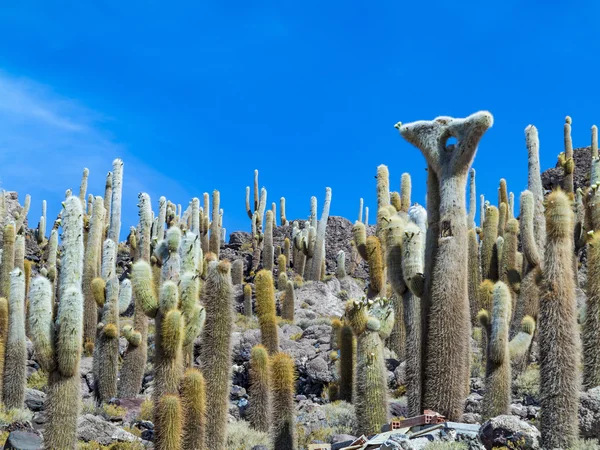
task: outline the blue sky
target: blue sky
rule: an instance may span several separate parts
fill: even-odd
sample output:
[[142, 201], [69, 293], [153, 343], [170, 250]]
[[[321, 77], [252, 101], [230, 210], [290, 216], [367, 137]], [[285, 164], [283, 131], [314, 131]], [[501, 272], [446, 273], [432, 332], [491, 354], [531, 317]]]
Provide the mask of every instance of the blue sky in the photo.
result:
[[360, 196], [374, 210], [376, 165], [389, 165], [392, 189], [398, 189], [402, 171], [413, 175], [413, 201], [425, 202], [425, 163], [420, 153], [400, 138], [392, 125], [444, 115], [463, 116], [484, 108], [495, 116], [494, 126], [483, 138], [474, 165], [478, 174], [478, 191], [495, 201], [498, 181], [503, 176], [517, 196], [526, 186], [525, 126], [535, 123], [540, 133], [542, 168], [553, 166], [562, 147], [562, 127], [565, 115], [572, 115], [574, 146], [589, 145], [591, 125], [600, 121], [598, 114], [598, 2], [517, 1], [485, 2], [468, 0], [459, 2], [347, 2], [162, 2], [154, 1], [102, 2], [4, 2], [0, 9], [0, 182], [3, 189], [32, 194], [31, 223], [37, 223], [42, 199], [48, 199], [50, 221], [56, 216], [66, 188], [78, 189], [83, 166], [90, 169], [90, 192], [102, 196], [105, 176], [116, 156], [125, 161], [123, 236], [137, 220], [137, 192], [148, 191], [156, 208], [160, 194], [185, 205], [194, 196], [220, 189], [226, 230], [250, 229], [244, 206], [245, 187], [251, 184], [255, 167], [268, 191], [268, 204], [285, 195], [289, 219], [308, 215], [310, 197], [316, 194], [321, 205], [326, 185], [333, 189], [331, 212], [355, 220]]

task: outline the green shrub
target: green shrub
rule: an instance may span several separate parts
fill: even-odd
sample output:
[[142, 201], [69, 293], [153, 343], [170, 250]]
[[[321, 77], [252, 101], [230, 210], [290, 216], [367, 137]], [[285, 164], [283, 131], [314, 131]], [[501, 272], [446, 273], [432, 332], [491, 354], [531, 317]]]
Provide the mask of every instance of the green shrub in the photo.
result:
[[38, 370], [31, 375], [27, 380], [27, 387], [33, 389], [39, 390], [43, 390], [47, 386], [48, 382], [48, 374], [42, 370]]
[[22, 408], [7, 409], [6, 410], [3, 405], [0, 408], [0, 426], [7, 426], [14, 423], [19, 422], [26, 422], [31, 421], [33, 417], [33, 413], [29, 410], [25, 408], [21, 409]]
[[517, 377], [513, 384], [513, 389], [516, 396], [520, 397], [529, 396], [535, 398], [539, 398], [540, 375], [539, 370], [539, 366], [535, 364], [531, 364], [525, 371]]
[[109, 404], [105, 404], [103, 405], [102, 406], [102, 413], [109, 418], [113, 419], [114, 418], [124, 418], [127, 412], [127, 409], [115, 405]]
[[575, 445], [571, 446], [569, 450], [600, 450], [600, 445], [598, 441], [594, 439], [578, 439], [578, 440]]
[[140, 412], [137, 418], [139, 420], [153, 421], [153, 404], [152, 400], [148, 399], [147, 399], [142, 402], [140, 409]]
[[244, 421], [240, 421], [236, 422], [228, 423], [227, 434], [227, 439], [226, 448], [229, 450], [249, 450], [253, 447], [259, 445], [264, 445], [270, 448], [270, 439], [268, 433], [258, 431], [251, 428], [248, 422]]
[[432, 442], [423, 447], [423, 450], [469, 450], [467, 444], [460, 442], [446, 442], [439, 441], [435, 442]]

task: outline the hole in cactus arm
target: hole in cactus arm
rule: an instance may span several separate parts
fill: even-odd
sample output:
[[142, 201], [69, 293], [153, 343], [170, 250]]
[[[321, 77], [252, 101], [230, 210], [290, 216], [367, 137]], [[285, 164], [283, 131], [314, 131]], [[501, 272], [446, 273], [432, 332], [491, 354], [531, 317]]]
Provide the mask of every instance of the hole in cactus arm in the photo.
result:
[[451, 221], [447, 220], [441, 222], [440, 232], [440, 236], [441, 238], [448, 237], [452, 237], [453, 235], [452, 230]]

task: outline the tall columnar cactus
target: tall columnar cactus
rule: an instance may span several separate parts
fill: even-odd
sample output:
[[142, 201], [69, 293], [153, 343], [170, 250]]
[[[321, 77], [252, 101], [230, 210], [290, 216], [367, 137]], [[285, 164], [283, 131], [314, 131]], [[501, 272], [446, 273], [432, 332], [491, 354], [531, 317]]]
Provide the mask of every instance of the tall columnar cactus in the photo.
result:
[[97, 196], [94, 201], [84, 259], [83, 278], [84, 300], [84, 345], [87, 352], [91, 354], [94, 347], [98, 317], [98, 307], [91, 291], [92, 285], [92, 280], [98, 276], [98, 269], [100, 262], [100, 256], [99, 252], [104, 231], [104, 214], [103, 199]]
[[229, 401], [232, 350], [231, 345], [231, 332], [233, 320], [233, 297], [230, 273], [230, 264], [225, 261], [219, 262], [213, 261], [209, 263], [208, 274], [203, 295], [206, 312], [206, 325], [203, 330], [200, 357], [202, 370], [206, 380], [206, 389], [210, 394], [207, 398], [207, 409], [208, 413], [206, 431], [206, 446], [212, 450], [225, 450], [226, 425]]
[[494, 254], [496, 241], [498, 236], [499, 222], [499, 210], [494, 206], [490, 206], [486, 208], [484, 225], [483, 226], [483, 238], [481, 246], [481, 257], [482, 279], [489, 279], [493, 281], [498, 281], [497, 265], [494, 262]]
[[404, 312], [403, 298], [407, 290], [406, 284], [404, 280], [402, 268], [402, 242], [405, 223], [404, 216], [398, 215], [394, 215], [389, 219], [385, 234], [386, 240], [386, 259], [388, 272], [388, 276], [394, 295], [393, 297], [395, 317], [399, 318], [395, 322], [391, 335], [388, 342], [388, 347], [395, 352], [399, 359], [404, 359], [406, 343], [406, 324], [402, 319]]
[[345, 253], [342, 249], [337, 253], [336, 258], [336, 276], [340, 281], [347, 277], [346, 271], [346, 268]]
[[232, 278], [232, 282], [234, 285], [238, 285], [243, 283], [243, 276], [244, 262], [242, 259], [238, 259], [234, 261], [233, 261], [231, 269]]
[[94, 355], [96, 386], [96, 397], [99, 402], [107, 402], [112, 398], [117, 397], [117, 390], [119, 358], [119, 283], [115, 274], [106, 281], [105, 296], [105, 301], [101, 311], [101, 319], [97, 326], [96, 345], [96, 351]]
[[498, 233], [498, 237], [504, 237], [504, 232], [506, 224], [508, 213], [508, 208], [507, 204], [503, 202], [504, 203], [500, 203], [499, 208], [499, 212]]
[[467, 220], [467, 225], [469, 230], [474, 229], [476, 225], [475, 224], [476, 202], [476, 182], [475, 180], [476, 172], [474, 168], [471, 168], [469, 175], [470, 175], [469, 182], [469, 208]]
[[340, 364], [339, 399], [344, 401], [351, 402], [352, 400], [354, 381], [354, 374], [356, 359], [356, 341], [354, 334], [350, 325], [345, 322], [339, 332]]
[[160, 397], [156, 406], [155, 417], [155, 421], [165, 425], [156, 428], [155, 439], [155, 448], [162, 450], [180, 450], [182, 441], [183, 413], [180, 398], [174, 394], [168, 394]]
[[572, 120], [568, 115], [565, 119], [564, 130], [564, 151], [559, 156], [559, 163], [563, 169], [564, 175], [562, 187], [567, 194], [574, 195], [574, 179], [573, 181], [574, 167], [573, 150], [571, 134], [571, 126]]
[[271, 377], [272, 389], [272, 436], [273, 448], [277, 449], [296, 450], [298, 444], [295, 429], [295, 422], [294, 418], [295, 414], [294, 402], [295, 384], [295, 371], [294, 362], [290, 355], [283, 353], [278, 353], [273, 356], [271, 365], [272, 373]]
[[587, 304], [582, 336], [583, 342], [583, 359], [584, 363], [583, 378], [583, 388], [589, 389], [600, 385], [600, 274], [600, 233], [594, 233], [592, 239], [588, 244], [588, 267], [587, 290]]
[[18, 234], [15, 239], [14, 267], [14, 268], [18, 268], [24, 271], [25, 255], [25, 239], [23, 234]]
[[573, 251], [573, 211], [567, 194], [561, 191], [555, 191], [546, 199], [546, 213], [547, 239], [544, 259], [542, 296], [539, 309], [539, 345], [541, 382], [540, 386], [542, 414], [541, 421], [542, 440], [544, 448], [570, 448], [574, 443], [578, 434], [578, 418], [579, 391], [578, 378], [580, 353], [572, 259]]
[[244, 284], [243, 292], [244, 298], [244, 315], [247, 317], [252, 317], [252, 286], [249, 284]]
[[409, 222], [404, 229], [401, 260], [404, 280], [408, 288], [403, 295], [404, 308], [403, 313], [403, 318], [406, 331], [406, 373], [408, 406], [410, 415], [417, 415], [421, 413], [422, 395], [422, 362], [421, 358], [422, 346], [422, 316], [420, 300], [423, 294], [424, 286], [423, 282], [425, 237], [422, 231], [416, 224]]
[[479, 246], [475, 227], [468, 230], [468, 250], [469, 254], [468, 263], [468, 292], [470, 307], [472, 324], [475, 324], [477, 314], [480, 308], [479, 295], [479, 289], [481, 282], [480, 259]]
[[10, 292], [10, 274], [14, 268], [15, 250], [15, 238], [16, 240], [15, 224], [12, 221], [4, 226], [2, 256], [0, 270], [0, 296], [8, 299]]
[[269, 209], [266, 214], [266, 219], [264, 237], [264, 246], [262, 254], [262, 260], [263, 268], [267, 270], [273, 270], [274, 260], [273, 233], [273, 222], [274, 218], [272, 213]]
[[363, 260], [368, 261], [368, 255], [366, 249], [366, 227], [364, 223], [357, 221], [352, 228], [353, 240], [355, 244], [357, 250], [359, 254]]
[[83, 297], [81, 289], [83, 266], [83, 213], [78, 197], [71, 196], [65, 201], [62, 216], [63, 232], [62, 236], [63, 246], [59, 284], [59, 301], [56, 319], [53, 319], [52, 285], [46, 278], [39, 276], [32, 283], [30, 298], [29, 323], [30, 336], [39, 362], [43, 370], [49, 373], [48, 395], [45, 408], [49, 420], [46, 426], [44, 435], [45, 449], [75, 449], [77, 440], [77, 419], [80, 409], [80, 394], [81, 384], [79, 370], [83, 330]]
[[209, 247], [210, 251], [216, 255], [217, 259], [219, 258], [219, 255], [221, 243], [221, 235], [219, 214], [220, 206], [220, 194], [218, 190], [214, 190], [212, 196], [212, 213], [211, 218]]
[[16, 222], [15, 229], [16, 233], [22, 233], [23, 231], [24, 223], [27, 217], [30, 207], [31, 198], [28, 193], [25, 197], [24, 204], [16, 217]]
[[[429, 122], [423, 121], [399, 126], [400, 134], [408, 141], [420, 149], [427, 160], [428, 168], [437, 174], [439, 202], [439, 233], [432, 270], [426, 272], [431, 278], [430, 292], [431, 296], [426, 317], [429, 323], [426, 330], [432, 342], [453, 341], [457, 352], [448, 353], [441, 345], [429, 345], [426, 350], [424, 394], [424, 407], [430, 408], [454, 420], [462, 415], [465, 389], [469, 375], [465, 368], [469, 366], [470, 348], [470, 317], [468, 301], [467, 268], [468, 248], [465, 201], [467, 176], [480, 139], [494, 121], [489, 112], [478, 112], [464, 119], [441, 117]], [[457, 139], [455, 146], [445, 146], [450, 135]], [[454, 270], [447, 270], [451, 263]]]
[[495, 284], [493, 296], [493, 310], [490, 324], [483, 323], [488, 332], [487, 363], [485, 388], [483, 404], [483, 415], [485, 419], [508, 413], [511, 399], [511, 379], [509, 347], [509, 327], [512, 303], [511, 294], [506, 284], [500, 281]]
[[409, 173], [403, 173], [401, 177], [401, 188], [400, 192], [401, 198], [401, 211], [405, 212], [407, 213], [411, 205], [411, 178]]
[[384, 268], [381, 244], [379, 238], [375, 236], [369, 236], [366, 240], [366, 252], [369, 269], [369, 281], [370, 281], [368, 294], [369, 298], [373, 298], [381, 294], [385, 286], [384, 277]]
[[[147, 356], [147, 342], [148, 320], [143, 305], [143, 299], [136, 294], [134, 298], [135, 304], [134, 309], [133, 330], [125, 336], [128, 342], [121, 370], [117, 394], [121, 397], [133, 397], [140, 392], [142, 384]], [[150, 247], [152, 216], [150, 197], [145, 192], [138, 195], [139, 221], [139, 229], [140, 229], [138, 246], [139, 252], [139, 260], [150, 263]]]
[[119, 159], [115, 159], [113, 162], [112, 195], [110, 214], [110, 225], [107, 237], [117, 244], [118, 244], [119, 240], [121, 224], [122, 185], [123, 181], [123, 161]]
[[46, 219], [47, 204], [46, 200], [42, 200], [42, 214], [35, 234], [36, 236], [36, 240], [39, 245], [43, 245], [45, 243], [46, 235], [47, 217]]
[[387, 338], [391, 332], [394, 320], [393, 308], [390, 302], [384, 299], [379, 299], [375, 301], [348, 301], [346, 307], [346, 317], [357, 338], [357, 360], [353, 401], [355, 405], [359, 433], [372, 434], [380, 432], [382, 426], [388, 422], [388, 400], [386, 372], [383, 353], [383, 339]]
[[16, 267], [10, 274], [10, 286], [8, 333], [6, 342], [5, 361], [5, 366], [8, 370], [4, 371], [3, 394], [3, 400], [6, 408], [22, 408], [24, 404], [26, 380], [26, 366], [27, 354], [25, 332], [25, 320], [24, 316], [25, 302], [25, 285], [24, 275], [20, 268]]
[[331, 197], [331, 188], [327, 187], [326, 190], [321, 217], [317, 224], [316, 235], [314, 255], [312, 261], [312, 266], [309, 278], [307, 279], [320, 282], [321, 278], [322, 264], [325, 259], [325, 248], [326, 230], [330, 207]]
[[[516, 306], [517, 292], [520, 282], [519, 268], [517, 264], [519, 222], [515, 219], [509, 219], [505, 230], [501, 264], [500, 267], [500, 280], [507, 284], [510, 289], [512, 300], [511, 312], [514, 313]], [[512, 316], [508, 318], [512, 321]]]
[[6, 346], [8, 334], [8, 325], [9, 321], [8, 302], [6, 298], [0, 297], [0, 399], [3, 399], [4, 378]]
[[249, 409], [248, 414], [250, 423], [254, 429], [265, 432], [269, 432], [271, 421], [271, 368], [269, 355], [265, 347], [261, 345], [256, 345], [251, 349], [249, 377], [250, 381], [249, 392]]
[[[511, 337], [517, 333], [519, 323], [527, 314], [537, 320], [539, 308], [540, 286], [544, 247], [540, 247], [540, 243], [545, 244], [545, 238], [541, 241], [536, 234], [536, 224], [539, 219], [537, 215], [536, 206], [537, 200], [531, 191], [525, 191], [521, 194], [520, 203], [521, 209], [520, 228], [520, 232], [524, 257], [524, 265], [519, 290], [519, 295], [511, 328]], [[545, 219], [543, 219], [544, 225], [545, 230]], [[541, 231], [543, 228], [537, 228]]]
[[205, 444], [206, 412], [206, 384], [202, 372], [197, 369], [188, 369], [185, 373], [182, 381], [181, 392], [181, 397], [184, 420], [183, 427], [183, 450], [207, 450]]
[[256, 310], [259, 322], [261, 333], [261, 342], [270, 353], [273, 354], [279, 351], [278, 326], [277, 328], [276, 318], [275, 295], [272, 275], [271, 271], [264, 269], [255, 276], [256, 302]]
[[289, 280], [286, 284], [281, 313], [282, 315], [282, 319], [294, 322], [295, 298], [295, 294], [294, 285], [293, 281]]

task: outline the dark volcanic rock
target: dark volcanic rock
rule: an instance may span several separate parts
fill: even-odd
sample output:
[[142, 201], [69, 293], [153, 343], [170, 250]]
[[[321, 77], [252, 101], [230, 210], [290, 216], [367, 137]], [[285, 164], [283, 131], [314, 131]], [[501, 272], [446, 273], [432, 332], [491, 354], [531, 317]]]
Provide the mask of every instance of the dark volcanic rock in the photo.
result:
[[[575, 163], [574, 180], [575, 189], [582, 188], [582, 189], [588, 186], [591, 167], [591, 147], [580, 148], [574, 149], [574, 159]], [[556, 186], [560, 186], [564, 177], [563, 169], [558, 167], [558, 162], [555, 167], [542, 172], [541, 176], [544, 189], [551, 190]]]

